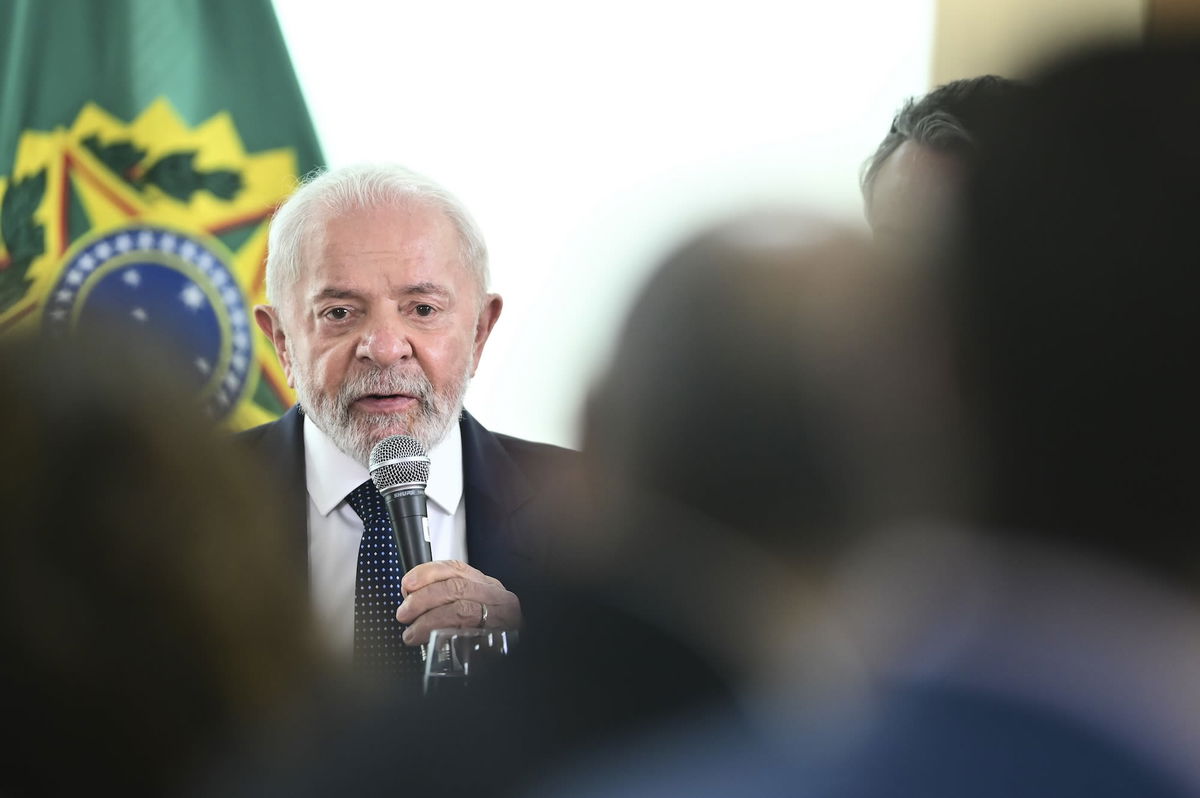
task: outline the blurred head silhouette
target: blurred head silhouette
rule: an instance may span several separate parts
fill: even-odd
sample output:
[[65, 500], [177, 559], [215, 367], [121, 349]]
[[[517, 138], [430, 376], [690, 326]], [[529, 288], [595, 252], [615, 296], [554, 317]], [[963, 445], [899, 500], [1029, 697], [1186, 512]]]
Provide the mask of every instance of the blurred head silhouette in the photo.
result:
[[308, 632], [307, 599], [272, 507], [251, 486], [259, 484], [222, 434], [202, 415], [193, 390], [154, 350], [125, 342], [118, 349], [100, 340], [60, 343], [10, 338], [0, 351], [0, 437], [4, 442], [0, 578], [0, 681], [4, 682], [3, 714], [12, 733], [4, 751], [0, 793], [15, 795], [66, 795], [91, 790], [126, 795], [165, 795], [184, 789], [237, 734], [267, 724], [304, 690], [319, 658]]
[[594, 394], [586, 447], [609, 470], [763, 540], [780, 535], [779, 545], [789, 545], [797, 520], [812, 527], [804, 546], [824, 545], [818, 538], [846, 524], [862, 510], [860, 493], [874, 464], [862, 455], [875, 434], [886, 434], [875, 421], [870, 405], [896, 399], [901, 389], [924, 390], [904, 374], [913, 364], [905, 342], [880, 335], [886, 328], [916, 324], [906, 304], [916, 284], [883, 267], [853, 234], [804, 214], [779, 212], [742, 216], [701, 234], [671, 255], [648, 283], [629, 314], [610, 367]]
[[1195, 473], [1197, 387], [1191, 373], [1200, 319], [1194, 310], [1195, 220], [1200, 211], [1200, 153], [1191, 138], [1200, 118], [1200, 51], [1194, 45], [1096, 45], [1057, 56], [1029, 79], [1028, 90], [984, 123], [991, 146], [979, 152], [964, 187], [962, 227], [933, 272], [943, 298], [966, 429], [977, 476], [965, 524], [885, 529], [842, 573], [843, 616], [858, 628], [858, 648], [880, 678], [873, 718], [833, 768], [836, 795], [1191, 795], [1198, 790], [1200, 649], [1195, 528], [1200, 509]]
[[968, 402], [977, 423], [990, 485], [979, 510], [987, 524], [1087, 546], [1155, 570], [1193, 578], [1200, 563], [1190, 532], [1200, 516], [1192, 460], [1198, 444], [1194, 414], [1200, 399], [1192, 373], [1200, 322], [1192, 303], [1196, 284], [1195, 220], [1200, 217], [1200, 152], [1191, 135], [1200, 122], [1200, 50], [1190, 44], [1148, 48], [1104, 47], [1068, 56], [1045, 68], [1030, 93], [993, 121], [990, 135], [997, 145], [980, 155], [978, 173], [968, 186], [962, 250], [947, 261], [945, 272]]
[[595, 570], [607, 554], [623, 576], [642, 568], [646, 583], [684, 603], [703, 583], [706, 599], [670, 617], [688, 625], [698, 641], [706, 635], [735, 646], [748, 640], [756, 626], [793, 622], [800, 594], [865, 529], [886, 518], [929, 512], [949, 489], [944, 462], [953, 455], [941, 427], [952, 423], [943, 363], [921, 281], [909, 270], [889, 268], [868, 243], [847, 230], [803, 211], [771, 210], [744, 214], [701, 232], [668, 256], [640, 292], [588, 404], [583, 448], [600, 508], [615, 508], [621, 517], [600, 522], [585, 564]]

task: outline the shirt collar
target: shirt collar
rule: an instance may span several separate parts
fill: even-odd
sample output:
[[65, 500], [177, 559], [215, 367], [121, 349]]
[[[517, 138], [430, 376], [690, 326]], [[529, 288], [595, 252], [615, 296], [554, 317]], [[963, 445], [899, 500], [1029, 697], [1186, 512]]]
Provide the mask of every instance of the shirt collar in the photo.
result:
[[[329, 437], [305, 415], [303, 425], [307, 490], [317, 511], [323, 516], [327, 516], [356, 488], [370, 477], [367, 468], [339, 449]], [[445, 436], [428, 454], [430, 458], [430, 475], [426, 490], [426, 497], [448, 515], [456, 513], [463, 496], [462, 450], [460, 425], [454, 422]]]
[[426, 490], [427, 498], [447, 514], [452, 515], [456, 513], [462, 500], [463, 492], [463, 468], [461, 434], [460, 425], [456, 419], [443, 439], [429, 451], [430, 463], [430, 475]]

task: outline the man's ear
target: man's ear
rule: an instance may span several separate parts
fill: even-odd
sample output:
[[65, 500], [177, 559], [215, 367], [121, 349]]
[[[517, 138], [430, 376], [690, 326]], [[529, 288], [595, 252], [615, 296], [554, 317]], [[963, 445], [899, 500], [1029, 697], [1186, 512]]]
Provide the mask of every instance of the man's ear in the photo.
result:
[[291, 364], [290, 351], [287, 338], [279, 319], [279, 312], [274, 306], [262, 304], [254, 306], [254, 313], [256, 322], [265, 335], [270, 339], [285, 373], [289, 387], [295, 389]]
[[474, 377], [485, 344], [501, 313], [503, 306], [503, 300], [499, 294], [488, 294], [484, 298], [476, 324], [473, 346], [474, 361], [470, 376]]

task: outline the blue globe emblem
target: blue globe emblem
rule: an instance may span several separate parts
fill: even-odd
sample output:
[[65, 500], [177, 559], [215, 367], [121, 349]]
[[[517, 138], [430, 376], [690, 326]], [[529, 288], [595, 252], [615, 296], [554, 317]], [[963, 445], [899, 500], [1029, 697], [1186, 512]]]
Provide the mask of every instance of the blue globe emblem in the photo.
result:
[[246, 392], [253, 360], [250, 321], [243, 293], [217, 246], [180, 231], [141, 224], [108, 231], [78, 247], [67, 262], [48, 298], [44, 319], [47, 332], [53, 336], [84, 336], [101, 331], [118, 339], [148, 339], [165, 343], [195, 383], [198, 393], [215, 419], [227, 417]]

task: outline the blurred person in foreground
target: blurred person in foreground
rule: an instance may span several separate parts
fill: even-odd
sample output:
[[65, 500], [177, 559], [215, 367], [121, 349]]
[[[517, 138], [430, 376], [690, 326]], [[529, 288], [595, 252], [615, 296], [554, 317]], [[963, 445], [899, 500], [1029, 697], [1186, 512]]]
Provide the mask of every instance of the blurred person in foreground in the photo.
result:
[[312, 688], [335, 675], [317, 642], [304, 601], [303, 581], [286, 564], [287, 540], [279, 517], [253, 486], [259, 483], [240, 451], [202, 415], [193, 390], [151, 346], [125, 343], [118, 348], [101, 339], [61, 343], [9, 338], [0, 349], [0, 439], [3, 443], [0, 605], [0, 681], [5, 684], [0, 709], [9, 732], [0, 767], [0, 795], [63, 796], [91, 793], [136, 796], [186, 795], [244, 746], [261, 745]]
[[957, 370], [979, 466], [978, 490], [960, 529], [914, 529], [881, 537], [848, 572], [847, 587], [886, 690], [876, 718], [836, 771], [828, 795], [1161, 796], [1200, 794], [1200, 558], [1195, 534], [1200, 515], [1195, 463], [1200, 395], [1193, 374], [1200, 319], [1195, 309], [1196, 267], [1195, 221], [1200, 215], [1200, 155], [1192, 133], [1200, 124], [1200, 47], [1182, 43], [1150, 47], [1100, 46], [1061, 55], [1031, 80], [1031, 94], [987, 124], [992, 144], [967, 186], [961, 240], [941, 265]]
[[[864, 701], [861, 663], [824, 598], [829, 579], [846, 551], [883, 519], [923, 517], [955, 493], [951, 428], [954, 416], [923, 283], [908, 270], [886, 268], [868, 242], [805, 213], [749, 213], [706, 230], [673, 254], [645, 287], [630, 313], [610, 364], [589, 401], [584, 451], [592, 483], [585, 486], [599, 512], [590, 533], [562, 543], [563, 574], [692, 645], [723, 675], [733, 694], [732, 702], [710, 701], [603, 742], [548, 773], [532, 793], [543, 796], [646, 789], [666, 769], [676, 780], [661, 794], [740, 794], [760, 787], [791, 789], [790, 761], [834, 744], [847, 727], [840, 714]], [[834, 719], [819, 735], [798, 744], [801, 727], [825, 716]], [[607, 657], [637, 657], [637, 652], [614, 651]]]
[[955, 80], [939, 86], [924, 95], [907, 99], [893, 118], [890, 129], [863, 167], [860, 181], [866, 218], [876, 240], [895, 257], [905, 255], [920, 259], [938, 251], [954, 228], [961, 203], [961, 185], [975, 156], [989, 145], [984, 120], [1021, 95], [1024, 85], [1016, 80], [990, 74]]
[[[401, 166], [361, 164], [312, 175], [277, 209], [271, 224], [266, 279], [269, 304], [255, 307], [256, 321], [273, 344], [299, 403], [277, 420], [241, 434], [242, 439], [286, 489], [274, 498], [291, 512], [298, 561], [310, 578], [312, 603], [336, 650], [383, 684], [411, 691], [420, 685], [420, 648], [433, 628], [452, 627], [520, 628], [523, 618], [520, 598], [509, 588], [524, 573], [537, 568], [538, 552], [528, 544], [553, 480], [570, 468], [573, 452], [489, 432], [462, 408], [465, 394], [503, 305], [500, 295], [488, 292], [488, 258], [482, 233], [460, 201], [434, 182]], [[380, 501], [367, 471], [370, 453], [379, 440], [402, 433], [418, 440], [429, 455], [428, 534], [434, 559], [403, 574], [391, 533], [366, 537], [359, 501]]]

